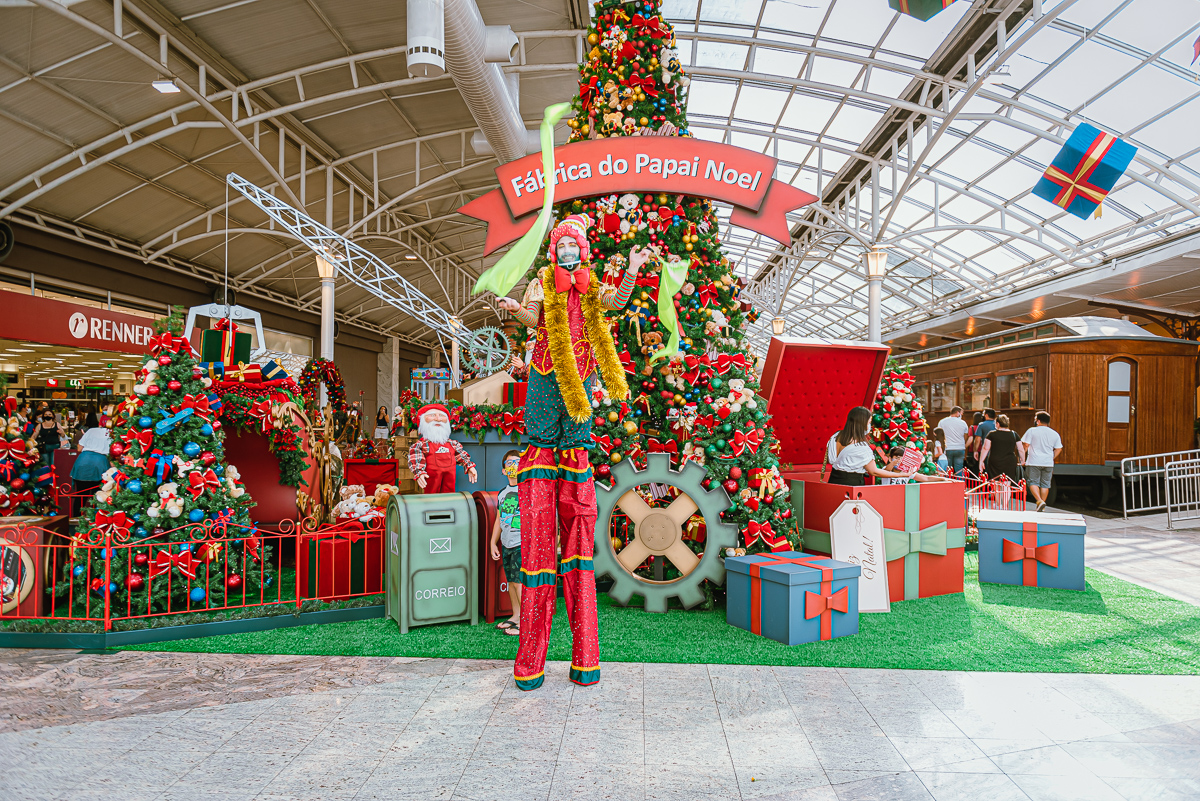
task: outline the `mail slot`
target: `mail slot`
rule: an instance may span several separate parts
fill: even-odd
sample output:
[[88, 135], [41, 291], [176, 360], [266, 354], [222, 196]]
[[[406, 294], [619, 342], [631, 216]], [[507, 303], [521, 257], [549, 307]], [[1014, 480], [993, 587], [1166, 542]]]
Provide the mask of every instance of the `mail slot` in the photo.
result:
[[391, 498], [386, 513], [387, 549], [386, 615], [396, 620], [402, 633], [407, 633], [410, 627], [468, 620], [473, 624], [478, 623], [478, 554], [476, 544], [478, 529], [474, 499], [466, 492], [428, 495], [398, 495]]

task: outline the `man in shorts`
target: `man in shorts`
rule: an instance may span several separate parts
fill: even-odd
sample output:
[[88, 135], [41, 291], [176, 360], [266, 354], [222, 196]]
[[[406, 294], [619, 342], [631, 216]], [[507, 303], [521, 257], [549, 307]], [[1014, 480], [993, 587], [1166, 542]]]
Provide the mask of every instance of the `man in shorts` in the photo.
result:
[[1037, 502], [1036, 511], [1041, 512], [1046, 506], [1052, 479], [1054, 463], [1063, 450], [1063, 444], [1059, 433], [1050, 427], [1051, 418], [1047, 411], [1038, 411], [1035, 416], [1035, 426], [1027, 430], [1017, 445], [1019, 462], [1025, 466], [1026, 486]]

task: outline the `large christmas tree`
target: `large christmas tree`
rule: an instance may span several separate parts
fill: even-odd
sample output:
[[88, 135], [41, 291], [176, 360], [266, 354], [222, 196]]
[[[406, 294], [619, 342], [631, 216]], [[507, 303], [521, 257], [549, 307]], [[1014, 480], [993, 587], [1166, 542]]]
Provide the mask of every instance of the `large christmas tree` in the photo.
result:
[[[627, 458], [642, 464], [646, 452], [671, 452], [675, 462], [691, 459], [707, 467], [706, 485], [723, 484], [734, 501], [723, 517], [742, 532], [747, 551], [786, 550], [800, 543], [778, 468], [777, 444], [762, 402], [755, 397], [759, 379], [743, 339], [748, 311], [738, 302], [734, 266], [721, 252], [717, 218], [708, 199], [679, 195], [626, 193], [560, 203], [555, 207], [555, 224], [569, 213], [587, 213], [596, 223], [590, 232], [593, 263], [606, 282], [618, 283], [630, 250], [655, 246], [662, 257], [641, 270], [628, 308], [609, 314], [618, 353], [626, 371], [632, 397], [628, 402], [596, 397], [592, 461], [598, 479], [606, 480], [611, 465]], [[591, 49], [580, 69], [580, 93], [573, 99], [570, 141], [621, 136], [689, 136], [685, 107], [689, 81], [680, 66], [672, 28], [662, 19], [657, 1], [638, 2], [598, 1], [587, 40]], [[678, 322], [660, 319], [658, 294], [662, 277], [686, 263], [686, 279], [671, 300]], [[548, 264], [544, 250], [528, 273], [529, 280]], [[663, 347], [676, 352], [668, 358], [652, 358]], [[691, 539], [693, 550], [704, 551], [704, 541]]]
[[134, 393], [121, 404], [112, 429], [112, 467], [105, 475], [105, 483], [84, 509], [75, 531], [72, 574], [59, 586], [80, 608], [110, 595], [111, 607], [124, 615], [175, 612], [260, 602], [265, 590], [274, 580], [269, 550], [258, 536], [248, 513], [253, 504], [234, 466], [225, 464], [218, 396], [207, 391], [212, 382], [202, 371], [190, 342], [179, 334], [183, 323], [177, 313], [162, 321], [150, 345], [150, 358], [136, 375]]

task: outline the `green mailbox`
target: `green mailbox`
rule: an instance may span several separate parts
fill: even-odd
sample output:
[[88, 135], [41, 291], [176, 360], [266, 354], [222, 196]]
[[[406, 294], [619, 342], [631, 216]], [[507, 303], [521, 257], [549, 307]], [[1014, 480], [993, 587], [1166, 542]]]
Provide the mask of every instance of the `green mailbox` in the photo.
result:
[[386, 613], [398, 622], [401, 633], [407, 633], [410, 627], [467, 620], [473, 625], [478, 622], [478, 577], [477, 518], [473, 497], [465, 492], [427, 495], [396, 495], [390, 499], [386, 514], [387, 568]]

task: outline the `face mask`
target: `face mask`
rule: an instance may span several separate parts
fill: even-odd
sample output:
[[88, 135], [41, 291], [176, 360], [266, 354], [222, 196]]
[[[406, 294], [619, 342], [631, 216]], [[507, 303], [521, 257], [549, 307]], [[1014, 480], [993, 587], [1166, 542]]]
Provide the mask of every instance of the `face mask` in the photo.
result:
[[517, 476], [518, 466], [506, 464], [503, 468], [504, 474], [510, 479], [515, 479]]
[[573, 257], [574, 261], [565, 261], [559, 262], [559, 266], [564, 268], [570, 270], [580, 264], [580, 260], [577, 255]]

